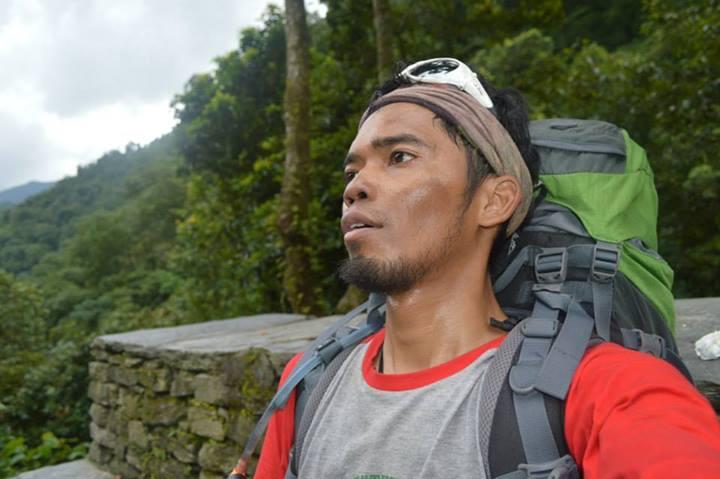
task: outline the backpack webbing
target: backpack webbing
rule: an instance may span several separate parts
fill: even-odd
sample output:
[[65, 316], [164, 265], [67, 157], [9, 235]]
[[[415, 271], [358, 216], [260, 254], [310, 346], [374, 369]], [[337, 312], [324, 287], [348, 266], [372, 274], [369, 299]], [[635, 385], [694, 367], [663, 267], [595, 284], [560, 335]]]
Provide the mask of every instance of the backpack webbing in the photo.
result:
[[[336, 356], [326, 368], [315, 385], [301, 411], [296, 415], [295, 428], [295, 438], [291, 453], [286, 479], [292, 479], [296, 478], [299, 470], [300, 462], [305, 439], [310, 428], [313, 419], [320, 403], [331, 382], [347, 358], [354, 350], [357, 345], [345, 350]], [[296, 420], [300, 416], [300, 422]]]
[[479, 405], [478, 422], [479, 426], [478, 439], [482, 461], [485, 467], [487, 477], [491, 477], [490, 462], [490, 437], [496, 415], [498, 400], [503, 385], [506, 381], [515, 356], [522, 341], [521, 329], [516, 327], [512, 329], [498, 349], [487, 370], [482, 388], [484, 400]]
[[[357, 307], [347, 314], [317, 338], [305, 352], [286, 381], [279, 389], [266, 408], [249, 437], [237, 466], [243, 465], [244, 469], [266, 429], [272, 415], [278, 410], [286, 405], [293, 391], [312, 373], [327, 366], [341, 352], [356, 345], [364, 339], [381, 329], [385, 321], [385, 299], [383, 295], [371, 294], [368, 301]], [[368, 311], [365, 323], [357, 328], [346, 328], [350, 323], [364, 311]], [[304, 403], [304, 398], [298, 398], [301, 409]]]

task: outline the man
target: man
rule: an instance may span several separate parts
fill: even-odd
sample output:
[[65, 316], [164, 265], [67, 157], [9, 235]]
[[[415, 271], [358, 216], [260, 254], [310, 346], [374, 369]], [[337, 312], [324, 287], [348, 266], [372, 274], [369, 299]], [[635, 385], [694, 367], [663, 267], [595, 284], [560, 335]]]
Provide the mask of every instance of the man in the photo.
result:
[[[485, 477], [477, 442], [477, 415], [481, 386], [494, 353], [506, 335], [492, 324], [507, 317], [496, 300], [487, 267], [496, 241], [518, 229], [529, 208], [538, 163], [529, 141], [527, 112], [517, 92], [461, 82], [436, 72], [449, 64], [439, 62], [426, 71], [399, 77], [379, 91], [366, 111], [345, 162], [342, 229], [350, 259], [340, 268], [343, 279], [368, 291], [386, 294], [386, 327], [351, 352], [326, 391], [306, 435], [297, 471], [300, 478], [374, 478]], [[720, 426], [709, 404], [679, 372], [661, 360], [607, 342], [589, 349], [576, 371], [565, 406], [565, 440], [584, 477], [720, 477]], [[294, 397], [271, 420], [255, 478], [284, 478], [294, 435], [294, 401]], [[287, 365], [282, 382], [297, 363], [299, 355]]]

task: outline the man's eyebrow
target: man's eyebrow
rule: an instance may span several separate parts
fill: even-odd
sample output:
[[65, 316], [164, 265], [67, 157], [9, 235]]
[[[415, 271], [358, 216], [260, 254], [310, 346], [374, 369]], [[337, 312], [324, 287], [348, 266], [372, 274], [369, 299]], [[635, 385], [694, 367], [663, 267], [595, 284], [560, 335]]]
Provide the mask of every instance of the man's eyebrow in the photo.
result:
[[[412, 144], [420, 147], [429, 148], [428, 144], [418, 137], [412, 134], [406, 133], [408, 134], [402, 134], [384, 137], [380, 137], [374, 138], [371, 142], [372, 147], [376, 149], [381, 149], [403, 143]], [[343, 163], [343, 168], [344, 168], [358, 160], [359, 158], [357, 154], [349, 152], [346, 157]]]
[[401, 143], [406, 143], [413, 144], [420, 147], [429, 147], [421, 138], [409, 133], [408, 133], [391, 136], [374, 138], [371, 142], [371, 145], [376, 149], [386, 148]]

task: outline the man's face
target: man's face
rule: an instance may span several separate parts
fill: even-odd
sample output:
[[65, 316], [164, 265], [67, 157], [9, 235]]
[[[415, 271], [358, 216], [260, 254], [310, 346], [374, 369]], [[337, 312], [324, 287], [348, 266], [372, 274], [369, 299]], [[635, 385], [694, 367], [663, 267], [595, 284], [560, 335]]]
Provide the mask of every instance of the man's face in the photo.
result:
[[473, 240], [477, 225], [470, 220], [465, 207], [465, 190], [467, 183], [467, 164], [464, 150], [451, 139], [433, 112], [414, 104], [398, 103], [383, 107], [367, 119], [350, 147], [344, 172], [348, 181], [344, 194], [342, 229], [350, 259], [341, 269], [342, 278], [367, 290], [388, 293], [407, 291], [420, 281], [451, 264]]

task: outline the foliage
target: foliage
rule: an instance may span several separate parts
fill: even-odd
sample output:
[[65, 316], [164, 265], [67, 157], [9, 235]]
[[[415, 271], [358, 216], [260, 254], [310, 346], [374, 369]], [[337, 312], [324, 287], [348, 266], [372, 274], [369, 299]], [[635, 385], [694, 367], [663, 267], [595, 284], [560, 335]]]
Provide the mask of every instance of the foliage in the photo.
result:
[[51, 432], [42, 433], [41, 444], [30, 448], [23, 437], [4, 436], [0, 435], [0, 477], [13, 477], [17, 474], [24, 471], [39, 468], [65, 460], [75, 460], [84, 457], [87, 452], [87, 443], [74, 444], [73, 442], [58, 438]]
[[45, 312], [39, 292], [28, 283], [16, 281], [10, 274], [0, 271], [0, 323], [3, 329], [3, 333], [0, 337], [0, 376], [2, 380], [0, 384], [0, 419], [7, 414], [8, 402], [12, 400], [13, 394], [22, 384], [25, 373], [29, 371], [43, 360], [43, 350], [46, 344], [44, 325]]
[[648, 3], [641, 37], [626, 47], [610, 52], [598, 44], [585, 42], [576, 48], [557, 51], [552, 38], [538, 30], [530, 30], [476, 55], [472, 61], [496, 83], [516, 85], [527, 95], [534, 117], [561, 116], [604, 119], [622, 126], [645, 147], [655, 171], [660, 201], [660, 231], [661, 251], [676, 270], [676, 294], [701, 296], [717, 294], [716, 278], [720, 260], [720, 217], [717, 212], [720, 205], [717, 195], [720, 161], [715, 153], [720, 145], [720, 82], [707, 80], [720, 78], [720, 52], [707, 46], [720, 43], [720, 5], [714, 0], [677, 7], [676, 2], [656, 1]]
[[[144, 147], [130, 145], [123, 152], [113, 151], [21, 205], [0, 208], [0, 270], [0, 365], [0, 470], [14, 471], [43, 462], [43, 466], [67, 456], [77, 442], [87, 440], [87, 367], [89, 342], [99, 334], [264, 312], [291, 310], [282, 290], [284, 252], [277, 228], [280, 187], [284, 170], [285, 145], [282, 103], [285, 78], [285, 35], [281, 11], [270, 6], [258, 27], [242, 31], [237, 48], [216, 58], [214, 71], [192, 76], [173, 102], [179, 124], [172, 133]], [[647, 151], [655, 172], [660, 200], [660, 248], [676, 271], [675, 293], [680, 296], [717, 295], [720, 258], [720, 93], [720, 41], [720, 5], [717, 0], [575, 1], [544, 0], [486, 1], [389, 0], [392, 56], [405, 62], [438, 55], [463, 58], [499, 87], [515, 86], [527, 97], [533, 118], [560, 116], [606, 119], [624, 127]], [[314, 287], [319, 312], [332, 312], [345, 289], [334, 273], [344, 254], [338, 224], [343, 186], [341, 164], [377, 78], [372, 2], [325, 0], [327, 16], [310, 18], [311, 54], [311, 155], [309, 220], [301, 225], [312, 267], [307, 280]], [[41, 446], [44, 431], [53, 431], [60, 446]]]
[[[0, 437], [23, 436], [25, 443], [12, 442], [26, 456], [22, 463], [32, 467], [42, 457], [58, 461], [72, 452], [66, 445], [88, 440], [88, 381], [89, 343], [98, 334], [150, 326], [175, 324], [183, 320], [183, 315], [176, 314], [178, 301], [170, 299], [181, 280], [169, 267], [169, 254], [175, 243], [175, 224], [185, 196], [185, 187], [177, 172], [179, 166], [172, 137], [165, 137], [144, 148], [129, 146], [124, 153], [116, 152], [106, 155], [94, 165], [83, 167], [79, 175], [62, 181], [54, 188], [7, 212], [0, 228], [13, 238], [25, 236], [29, 246], [41, 245], [49, 250], [40, 257], [24, 264], [20, 278], [0, 271], [0, 323], [4, 330], [0, 344], [0, 416], [3, 426]], [[48, 429], [61, 439], [56, 448], [34, 449]], [[44, 222], [51, 217], [64, 217], [58, 228]], [[34, 222], [48, 226], [45, 230], [24, 228]]]

